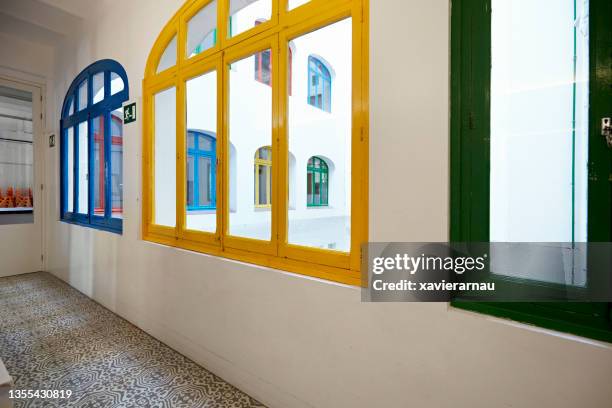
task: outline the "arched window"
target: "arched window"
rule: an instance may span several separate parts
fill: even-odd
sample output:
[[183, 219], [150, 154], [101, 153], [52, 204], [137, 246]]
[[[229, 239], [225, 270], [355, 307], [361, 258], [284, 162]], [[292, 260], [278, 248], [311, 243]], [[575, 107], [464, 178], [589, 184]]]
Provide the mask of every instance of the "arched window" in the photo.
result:
[[60, 123], [61, 137], [61, 209], [62, 220], [116, 232], [122, 232], [123, 198], [123, 120], [122, 103], [129, 99], [128, 80], [125, 70], [118, 62], [111, 60], [102, 60], [92, 64], [79, 74], [69, 88], [64, 101]]
[[[271, 50], [266, 50], [255, 54], [255, 79], [259, 82], [263, 83], [271, 87]], [[255, 21], [255, 27], [265, 22], [266, 20], [260, 20]]]
[[328, 206], [329, 188], [329, 171], [327, 163], [319, 157], [313, 156], [308, 160], [307, 167], [307, 207]]
[[271, 207], [271, 198], [272, 158], [272, 152], [271, 147], [267, 146], [258, 149], [255, 154], [255, 165], [254, 169], [255, 185], [255, 207]]
[[187, 211], [202, 210], [216, 209], [216, 139], [212, 136], [201, 131], [189, 130], [187, 136]]
[[320, 60], [313, 56], [309, 56], [308, 65], [308, 103], [327, 112], [331, 112], [331, 86], [332, 84], [330, 71]]

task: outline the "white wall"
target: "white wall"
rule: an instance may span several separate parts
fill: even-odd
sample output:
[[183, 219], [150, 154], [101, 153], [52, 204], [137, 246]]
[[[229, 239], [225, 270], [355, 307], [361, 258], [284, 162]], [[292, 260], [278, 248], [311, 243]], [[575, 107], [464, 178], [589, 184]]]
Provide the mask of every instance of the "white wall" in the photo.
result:
[[[47, 167], [48, 186], [47, 269], [137, 325], [272, 407], [522, 407], [609, 407], [612, 396], [612, 348], [598, 344], [449, 308], [446, 304], [363, 304], [356, 289], [140, 241], [141, 121], [124, 126], [125, 211], [124, 234], [120, 236], [58, 222], [58, 149], [48, 150]], [[448, 127], [449, 5], [447, 0], [371, 0], [371, 179], [370, 240], [375, 241], [443, 241], [448, 239]], [[142, 107], [141, 81], [148, 52], [162, 26], [182, 4], [180, 0], [157, 2], [135, 0], [125, 3], [120, 14], [109, 8], [93, 13], [99, 21], [89, 22], [74, 48], [60, 50], [57, 67], [57, 85], [50, 96], [56, 103], [56, 121], [62, 99], [73, 77], [91, 62], [104, 57], [120, 60], [130, 77], [130, 96]]]

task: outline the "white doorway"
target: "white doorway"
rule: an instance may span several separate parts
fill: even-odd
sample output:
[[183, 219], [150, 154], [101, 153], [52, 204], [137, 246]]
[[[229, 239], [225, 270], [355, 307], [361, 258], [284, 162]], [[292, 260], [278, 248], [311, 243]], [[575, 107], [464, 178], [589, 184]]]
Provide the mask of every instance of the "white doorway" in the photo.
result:
[[43, 195], [41, 190], [43, 162], [42, 123], [41, 117], [42, 107], [41, 88], [32, 85], [0, 78], [0, 277], [38, 271], [42, 270], [43, 262], [42, 254], [43, 218]]

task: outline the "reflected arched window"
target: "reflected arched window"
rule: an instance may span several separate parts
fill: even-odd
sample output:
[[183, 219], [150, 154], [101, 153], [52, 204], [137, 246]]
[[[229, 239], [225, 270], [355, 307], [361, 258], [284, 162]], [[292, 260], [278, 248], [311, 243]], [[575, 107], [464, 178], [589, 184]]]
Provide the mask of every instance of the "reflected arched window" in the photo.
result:
[[123, 116], [122, 103], [129, 99], [128, 80], [125, 70], [118, 62], [111, 60], [101, 60], [90, 65], [77, 76], [69, 88], [64, 101], [60, 123], [61, 135], [61, 210], [62, 220], [116, 232], [122, 232], [123, 202]]
[[255, 207], [271, 207], [271, 188], [272, 166], [272, 151], [271, 147], [267, 146], [258, 149], [255, 154], [255, 164], [254, 168], [255, 186], [254, 192], [255, 198]]
[[212, 136], [203, 132], [189, 130], [187, 136], [187, 211], [216, 209], [216, 139]]
[[327, 112], [331, 112], [331, 89], [332, 83], [330, 71], [317, 57], [309, 56], [308, 65], [308, 102], [309, 104]]
[[327, 163], [319, 157], [313, 156], [308, 160], [307, 169], [307, 206], [309, 207], [328, 206], [329, 188], [329, 171]]

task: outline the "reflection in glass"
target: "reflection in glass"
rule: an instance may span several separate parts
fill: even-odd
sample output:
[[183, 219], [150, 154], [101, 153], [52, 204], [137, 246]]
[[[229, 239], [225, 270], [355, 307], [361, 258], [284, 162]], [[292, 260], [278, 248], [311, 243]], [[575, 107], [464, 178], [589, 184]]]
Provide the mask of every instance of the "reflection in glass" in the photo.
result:
[[187, 30], [187, 37], [186, 56], [191, 57], [215, 46], [217, 39], [217, 1], [214, 0], [205, 6], [189, 20]]
[[176, 227], [176, 110], [176, 89], [172, 87], [154, 95], [154, 112], [155, 116], [154, 127], [154, 155], [154, 175], [155, 211], [153, 220], [154, 224], [171, 227]]
[[66, 130], [66, 160], [66, 168], [65, 168], [67, 180], [66, 203], [66, 211], [70, 213], [74, 212], [74, 129], [75, 128], [71, 127]]
[[109, 94], [113, 95], [122, 91], [122, 89], [123, 91], [125, 86], [123, 80], [119, 75], [114, 72], [111, 72], [111, 78], [110, 76], [111, 84], [111, 93]]
[[78, 166], [77, 180], [78, 196], [77, 209], [79, 214], [88, 214], [89, 210], [88, 204], [89, 180], [89, 169], [88, 146], [88, 121], [79, 123], [78, 128], [78, 150], [77, 154]]
[[217, 122], [217, 74], [215, 70], [192, 79], [186, 82], [187, 112], [187, 146], [186, 163], [187, 167], [186, 204], [186, 229], [212, 233], [216, 231], [216, 175], [217, 171], [216, 160], [217, 140], [216, 136]]
[[[237, 236], [265, 240], [271, 239], [271, 213], [272, 195], [271, 186], [272, 170], [271, 166], [272, 152], [270, 148], [272, 140], [272, 88], [254, 79], [253, 74], [256, 58], [256, 54], [235, 62], [231, 66], [229, 81], [229, 191], [230, 195], [229, 234]], [[263, 50], [264, 53], [271, 53], [271, 50]]]
[[291, 45], [296, 51], [292, 53], [292, 66], [291, 75], [292, 93], [289, 97], [288, 128], [289, 152], [289, 190], [288, 243], [317, 248], [331, 249], [344, 252], [350, 251], [351, 212], [352, 63], [351, 45], [352, 41], [352, 19], [346, 19], [291, 40]]
[[272, 0], [230, 0], [230, 6], [229, 37], [235, 36], [247, 31], [264, 22], [270, 20], [272, 13]]
[[105, 151], [104, 140], [105, 136], [104, 121], [104, 116], [99, 116], [92, 120], [93, 128], [93, 163], [94, 167], [93, 180], [93, 211], [94, 215], [103, 217], [105, 213]]
[[[585, 242], [587, 238], [587, 202], [589, 47], [588, 2], [515, 0], [509, 1], [492, 0], [491, 39], [492, 54], [491, 85], [490, 153], [491, 157], [490, 184], [490, 240], [502, 242], [563, 242], [570, 249], [573, 242]], [[525, 278], [562, 283], [583, 284], [585, 279], [584, 266], [574, 260], [567, 263], [578, 267], [578, 271], [556, 267], [554, 271], [542, 266], [540, 276], [520, 276]], [[506, 254], [492, 254], [492, 266]], [[519, 277], [521, 270], [500, 272]], [[538, 262], [535, 257], [529, 262]], [[550, 250], [563, 250], [557, 247]]]
[[112, 218], [123, 218], [123, 110], [120, 108], [111, 112], [110, 116], [111, 142], [111, 202]]
[[94, 104], [103, 100], [104, 98], [104, 72], [100, 72], [95, 74], [92, 78], [93, 78], [92, 84], [93, 88], [93, 102]]
[[88, 107], [88, 101], [87, 97], [88, 93], [87, 86], [88, 82], [89, 81], [85, 80], [78, 86], [78, 110], [80, 111]]
[[176, 65], [177, 51], [177, 39], [176, 34], [169, 43], [163, 53], [160, 59], [157, 69], [157, 74]]

